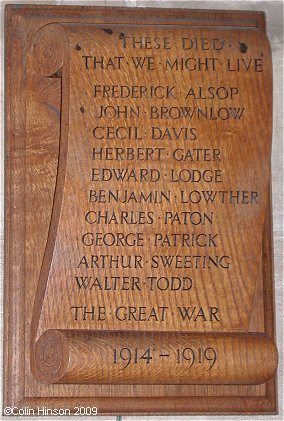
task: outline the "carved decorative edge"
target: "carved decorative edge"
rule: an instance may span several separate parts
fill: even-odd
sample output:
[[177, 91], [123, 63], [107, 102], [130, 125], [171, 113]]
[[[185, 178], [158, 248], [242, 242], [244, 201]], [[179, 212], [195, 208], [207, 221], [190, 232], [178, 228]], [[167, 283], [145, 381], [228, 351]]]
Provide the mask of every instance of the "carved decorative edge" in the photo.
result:
[[218, 26], [247, 27], [256, 28], [266, 33], [266, 28], [265, 13], [260, 11], [220, 10], [200, 9], [196, 9], [146, 8], [112, 7], [110, 15], [110, 7], [78, 6], [63, 6], [43, 5], [28, 5], [22, 4], [14, 5], [10, 4], [5, 6], [13, 12], [31, 18], [44, 17], [53, 22], [66, 22], [70, 23], [70, 18], [73, 22], [91, 19], [94, 23], [123, 24], [151, 24], [196, 26]]
[[[168, 415], [172, 414], [179, 415], [224, 415], [228, 414], [239, 415], [273, 415], [277, 413], [273, 399], [269, 396], [263, 397], [240, 397], [236, 396], [232, 397], [218, 397], [214, 396], [194, 397], [162, 397], [145, 398], [141, 397], [105, 398], [101, 397], [95, 398], [84, 398], [80, 397], [80, 406], [84, 407], [91, 406], [96, 406], [98, 409], [98, 415], [164, 415]], [[51, 409], [65, 408], [69, 408], [71, 413], [74, 413], [74, 407], [79, 404], [77, 398], [24, 398], [17, 406], [23, 408], [27, 406], [35, 409], [39, 406], [45, 406]], [[204, 410], [204, 407], [208, 408], [210, 405], [210, 410]]]
[[25, 336], [25, 289], [23, 285], [25, 269], [24, 251], [25, 247], [25, 184], [20, 182], [25, 178], [25, 56], [26, 22], [24, 17], [16, 13], [12, 13], [12, 8], [6, 8], [5, 45], [6, 82], [5, 87], [5, 157], [6, 161], [5, 176], [5, 244], [4, 293], [5, 308], [4, 315], [4, 365], [5, 369], [4, 386], [4, 406], [8, 405], [12, 406], [21, 402], [24, 397], [24, 374], [25, 348], [19, 344], [24, 344]]
[[[40, 18], [55, 22], [77, 23], [85, 19], [90, 19], [93, 23], [124, 24], [130, 21], [134, 24], [150, 24], [159, 21], [161, 25], [197, 25], [212, 26], [212, 22], [203, 20], [206, 11], [207, 20], [213, 17], [215, 26], [251, 27], [265, 32], [265, 16], [263, 12], [193, 10], [151, 9], [112, 8], [113, 15], [105, 15], [108, 8], [22, 5], [5, 5], [5, 52], [9, 51], [5, 59], [6, 66], [5, 147], [6, 169], [5, 212], [5, 276], [6, 281], [4, 291], [5, 302], [4, 321], [4, 362], [5, 366], [4, 387], [4, 406], [11, 406], [35, 408], [42, 404], [51, 408], [69, 408], [72, 414], [75, 406], [78, 402], [78, 398], [33, 398], [24, 396], [24, 364], [25, 358], [23, 345], [25, 340], [24, 293], [23, 283], [25, 270], [25, 264], [23, 252], [25, 241], [25, 227], [23, 221], [17, 217], [16, 210], [23, 219], [25, 213], [23, 207], [25, 203], [25, 186], [19, 183], [21, 177], [25, 178], [25, 162], [24, 158], [25, 144], [25, 52], [26, 18]], [[124, 398], [80, 398], [80, 406], [96, 405], [99, 409], [100, 414], [108, 415], [119, 414], [125, 415], [134, 414], [162, 415], [169, 414], [247, 414], [277, 414], [276, 389], [276, 376], [266, 383], [267, 397], [210, 397]], [[271, 217], [271, 200], [270, 198], [264, 237], [264, 250], [263, 269], [266, 281], [264, 294], [266, 311], [270, 314], [266, 326], [269, 336], [274, 337], [273, 295], [272, 240]], [[203, 410], [210, 405], [210, 411]], [[79, 17], [74, 15], [80, 11]]]

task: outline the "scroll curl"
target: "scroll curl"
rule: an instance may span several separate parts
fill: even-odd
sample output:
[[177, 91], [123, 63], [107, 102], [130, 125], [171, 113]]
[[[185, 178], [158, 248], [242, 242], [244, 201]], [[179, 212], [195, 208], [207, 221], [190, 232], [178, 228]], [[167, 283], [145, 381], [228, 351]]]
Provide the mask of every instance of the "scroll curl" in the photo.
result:
[[65, 56], [65, 46], [66, 38], [64, 29], [61, 25], [57, 24], [50, 24], [41, 28], [37, 34], [33, 46], [33, 51], [35, 58], [36, 56], [38, 71], [41, 76], [49, 77], [55, 75], [58, 71], [62, 70], [63, 65]]
[[[38, 339], [35, 350], [35, 376], [44, 383], [89, 384], [213, 384], [217, 385], [234, 384], [260, 384], [268, 380], [274, 375], [277, 365], [278, 356], [274, 340], [263, 334], [220, 334], [168, 333], [134, 332], [55, 330], [48, 330]], [[184, 354], [183, 360], [180, 353]]]
[[[59, 153], [55, 191], [51, 219], [45, 251], [41, 268], [32, 316], [30, 341], [31, 345], [31, 369], [39, 380], [48, 376], [49, 371], [56, 372], [61, 369], [63, 359], [62, 349], [66, 349], [58, 341], [58, 336], [50, 338], [43, 343], [36, 341], [42, 332], [38, 332], [39, 322], [48, 281], [48, 277], [52, 260], [57, 231], [62, 200], [65, 175], [68, 143], [69, 75], [69, 70], [68, 66], [63, 66], [69, 61], [69, 56], [68, 39], [63, 26], [59, 24], [50, 24], [43, 26], [37, 33], [32, 48], [35, 66], [41, 77], [61, 77], [61, 99]], [[37, 362], [35, 358], [36, 353], [41, 356], [40, 360], [41, 372], [36, 368]]]

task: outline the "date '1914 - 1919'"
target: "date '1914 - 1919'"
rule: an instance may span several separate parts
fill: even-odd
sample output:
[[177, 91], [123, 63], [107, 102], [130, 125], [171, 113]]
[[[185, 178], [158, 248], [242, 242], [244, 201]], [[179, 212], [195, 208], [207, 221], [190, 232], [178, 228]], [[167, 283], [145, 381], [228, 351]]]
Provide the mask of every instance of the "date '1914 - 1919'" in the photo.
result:
[[193, 347], [179, 348], [175, 349], [172, 355], [169, 351], [163, 352], [164, 351], [149, 348], [145, 350], [141, 350], [138, 348], [121, 347], [120, 349], [114, 348], [113, 353], [113, 364], [124, 363], [126, 364], [120, 369], [125, 369], [131, 364], [145, 363], [149, 365], [154, 358], [169, 358], [177, 364], [186, 364], [186, 370], [192, 367], [195, 365], [208, 363], [209, 366], [207, 371], [213, 367], [217, 360], [217, 353], [215, 349], [211, 347]]

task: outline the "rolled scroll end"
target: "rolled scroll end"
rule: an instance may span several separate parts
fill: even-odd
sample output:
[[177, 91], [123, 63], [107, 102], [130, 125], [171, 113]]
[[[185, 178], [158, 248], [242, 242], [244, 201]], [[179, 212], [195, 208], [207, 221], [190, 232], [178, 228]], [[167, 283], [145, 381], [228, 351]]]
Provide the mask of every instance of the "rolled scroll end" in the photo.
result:
[[87, 384], [217, 384], [260, 384], [266, 382], [274, 375], [277, 365], [277, 350], [273, 339], [261, 334], [202, 334], [164, 333], [156, 334], [149, 332], [143, 334], [136, 332], [100, 332], [64, 331], [48, 330], [37, 341], [34, 350], [34, 368], [33, 372], [38, 381], [46, 383]]
[[37, 380], [44, 383], [58, 383], [63, 378], [67, 371], [69, 359], [69, 346], [68, 341], [65, 335], [59, 331], [55, 330], [48, 330], [38, 339], [35, 345], [32, 371]]
[[41, 28], [37, 34], [33, 46], [34, 52], [33, 56], [37, 58], [37, 69], [40, 75], [47, 77], [58, 75], [61, 71], [63, 66], [64, 61], [65, 49], [66, 51], [65, 44], [66, 38], [65, 34], [64, 29], [61, 25], [57, 24], [50, 24]]

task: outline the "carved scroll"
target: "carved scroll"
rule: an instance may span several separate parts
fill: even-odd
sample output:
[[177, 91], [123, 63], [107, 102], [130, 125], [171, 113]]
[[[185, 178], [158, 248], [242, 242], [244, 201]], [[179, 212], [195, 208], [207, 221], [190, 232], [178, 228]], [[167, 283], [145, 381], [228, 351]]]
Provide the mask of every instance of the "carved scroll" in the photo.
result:
[[[35, 56], [35, 67], [42, 78], [62, 78], [58, 167], [51, 221], [36, 296], [31, 329], [31, 367], [36, 380], [47, 383], [110, 384], [262, 384], [273, 376], [277, 365], [277, 353], [274, 342], [265, 332], [261, 291], [263, 287], [262, 268], [263, 229], [269, 196], [269, 157], [271, 131], [252, 110], [248, 91], [261, 85], [269, 97], [269, 83], [264, 80], [263, 69], [269, 68], [269, 57], [255, 59], [266, 40], [255, 33], [250, 34], [250, 57], [239, 58], [239, 32], [235, 30], [212, 41], [210, 57], [204, 48], [198, 57], [177, 58], [179, 42], [187, 52], [188, 36], [203, 36], [200, 28], [189, 34], [172, 29], [170, 35], [176, 42], [170, 49], [164, 40], [167, 56], [161, 56], [154, 74], [151, 59], [142, 62], [134, 55], [136, 46], [129, 41], [137, 36], [135, 27], [129, 28], [127, 37], [119, 26], [112, 29], [98, 27], [49, 24], [37, 33], [31, 54]], [[155, 50], [161, 37], [161, 28], [154, 29], [155, 40], [151, 48]], [[185, 78], [185, 72], [197, 69], [196, 82]], [[108, 52], [113, 38], [118, 45], [115, 57]], [[252, 120], [256, 130], [248, 135], [247, 130]], [[206, 89], [203, 85], [203, 77], [210, 77]], [[226, 88], [219, 78], [223, 71]], [[212, 31], [207, 29], [208, 38], [212, 37]]]
[[277, 352], [274, 342], [265, 335], [245, 334], [232, 335], [210, 334], [205, 335], [172, 333], [165, 333], [103, 332], [61, 331], [51, 330], [45, 332], [38, 340], [35, 347], [36, 375], [39, 380], [48, 383], [73, 383], [90, 384], [94, 383], [113, 384], [214, 384], [262, 384], [274, 375], [277, 365]]

